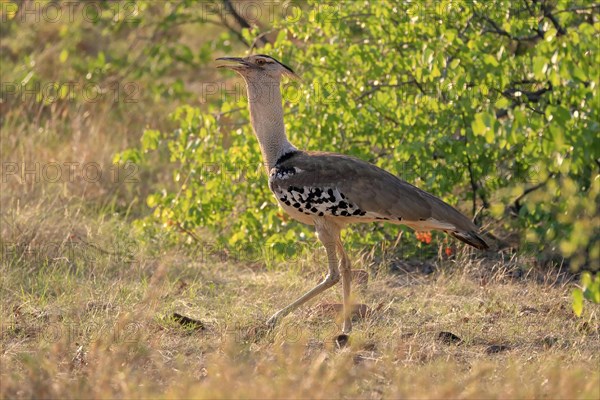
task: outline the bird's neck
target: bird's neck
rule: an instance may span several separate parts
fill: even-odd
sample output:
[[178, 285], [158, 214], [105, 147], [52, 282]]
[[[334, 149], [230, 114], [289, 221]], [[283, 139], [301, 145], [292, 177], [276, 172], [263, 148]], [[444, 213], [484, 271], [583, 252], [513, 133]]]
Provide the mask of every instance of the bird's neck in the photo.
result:
[[254, 131], [259, 143], [264, 162], [268, 172], [274, 167], [277, 160], [283, 155], [297, 149], [288, 141], [286, 134], [283, 116], [282, 99], [279, 80], [270, 80], [266, 81], [250, 81], [246, 82], [247, 86], [251, 122]]

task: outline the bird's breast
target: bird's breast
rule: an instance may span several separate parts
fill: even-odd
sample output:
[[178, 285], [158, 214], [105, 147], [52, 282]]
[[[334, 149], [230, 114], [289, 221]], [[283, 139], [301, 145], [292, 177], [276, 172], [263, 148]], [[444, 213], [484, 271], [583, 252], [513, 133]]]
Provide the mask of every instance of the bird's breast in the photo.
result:
[[280, 168], [274, 167], [270, 174], [269, 186], [282, 208], [294, 218], [302, 222], [312, 221], [314, 217], [335, 217], [348, 222], [364, 222], [386, 218], [363, 209], [344, 194], [333, 184], [306, 183], [306, 179], [301, 179], [302, 170], [295, 167], [286, 167]]

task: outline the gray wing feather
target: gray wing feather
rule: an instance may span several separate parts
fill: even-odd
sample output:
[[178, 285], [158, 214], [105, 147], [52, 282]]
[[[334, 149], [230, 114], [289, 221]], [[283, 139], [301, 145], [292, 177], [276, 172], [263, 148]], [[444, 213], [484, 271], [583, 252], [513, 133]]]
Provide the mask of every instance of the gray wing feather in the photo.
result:
[[477, 230], [476, 226], [467, 218], [445, 202], [426, 192], [369, 163], [353, 157], [333, 153], [311, 152], [300, 152], [299, 154], [281, 164], [280, 168], [296, 168], [299, 172], [284, 179], [272, 179], [271, 186], [285, 186], [290, 185], [302, 187], [335, 187], [351, 201], [359, 206], [363, 210], [380, 214], [393, 220], [412, 221], [423, 221], [429, 219], [451, 224], [459, 229], [468, 231]]

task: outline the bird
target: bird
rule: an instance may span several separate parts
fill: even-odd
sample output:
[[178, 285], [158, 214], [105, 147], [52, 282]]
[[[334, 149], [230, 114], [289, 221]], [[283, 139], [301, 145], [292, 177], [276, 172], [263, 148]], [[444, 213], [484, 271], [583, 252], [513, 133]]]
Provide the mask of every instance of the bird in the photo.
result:
[[301, 150], [291, 144], [286, 134], [280, 86], [282, 77], [301, 79], [291, 68], [272, 57], [264, 54], [253, 54], [245, 57], [220, 57], [215, 60], [222, 63], [216, 67], [236, 71], [246, 83], [251, 125], [258, 142], [268, 177], [268, 184], [278, 203], [292, 218], [302, 223], [314, 226], [318, 238], [324, 247], [327, 255], [328, 273], [321, 282], [288, 305], [274, 313], [267, 321], [267, 326], [273, 328], [287, 315], [318, 295], [337, 284], [341, 279], [343, 300], [342, 335], [352, 331], [351, 306], [351, 263], [343, 245], [340, 234], [349, 224], [360, 223], [385, 222], [405, 225], [417, 231], [440, 230], [471, 246], [483, 250], [489, 247], [476, 225], [452, 206], [431, 194], [366, 161], [347, 155], [328, 152]]

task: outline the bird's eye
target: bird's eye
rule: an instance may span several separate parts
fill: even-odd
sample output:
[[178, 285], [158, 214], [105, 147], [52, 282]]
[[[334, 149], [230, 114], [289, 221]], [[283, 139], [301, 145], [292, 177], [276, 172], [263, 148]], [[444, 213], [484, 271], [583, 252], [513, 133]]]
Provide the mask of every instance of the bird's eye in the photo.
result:
[[258, 65], [263, 65], [265, 64], [265, 60], [263, 59], [257, 59], [256, 62]]

